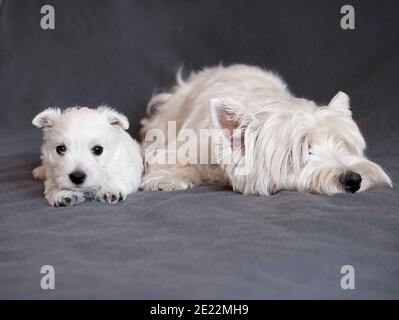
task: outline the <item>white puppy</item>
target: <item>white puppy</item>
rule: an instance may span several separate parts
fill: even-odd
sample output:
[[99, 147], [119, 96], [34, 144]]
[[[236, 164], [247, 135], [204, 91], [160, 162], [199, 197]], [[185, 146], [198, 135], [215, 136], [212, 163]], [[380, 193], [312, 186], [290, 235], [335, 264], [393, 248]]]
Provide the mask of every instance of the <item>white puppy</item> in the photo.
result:
[[44, 143], [41, 149], [42, 165], [33, 170], [33, 177], [44, 180], [45, 187], [44, 194], [50, 206], [65, 206], [79, 204], [87, 198], [93, 198], [102, 202], [115, 203], [121, 200], [125, 200], [128, 194], [138, 190], [143, 169], [143, 164], [139, 145], [126, 131], [130, 124], [125, 116], [105, 106], [95, 109], [75, 107], [66, 109], [63, 113], [59, 108], [49, 108], [37, 115], [33, 120], [34, 125], [44, 130]]
[[[201, 184], [230, 184], [237, 192], [264, 195], [268, 195], [284, 190], [331, 194], [335, 193], [363, 191], [375, 186], [392, 185], [391, 180], [379, 165], [367, 159], [364, 154], [365, 141], [351, 115], [348, 96], [340, 91], [328, 105], [319, 107], [313, 101], [294, 97], [280, 78], [274, 74], [256, 67], [241, 65], [234, 65], [229, 67], [218, 67], [206, 69], [198, 73], [192, 73], [185, 83], [178, 76], [178, 84], [171, 92], [158, 94], [149, 102], [149, 110], [154, 110], [154, 114], [143, 121], [142, 133], [146, 172], [142, 182], [143, 189], [169, 191], [183, 189]], [[179, 161], [186, 150], [199, 151], [200, 155], [209, 154], [207, 162], [198, 161], [197, 154]], [[204, 128], [210, 131], [210, 140], [197, 140]], [[170, 137], [170, 125], [176, 125], [176, 137]], [[166, 138], [157, 136], [160, 130]]]

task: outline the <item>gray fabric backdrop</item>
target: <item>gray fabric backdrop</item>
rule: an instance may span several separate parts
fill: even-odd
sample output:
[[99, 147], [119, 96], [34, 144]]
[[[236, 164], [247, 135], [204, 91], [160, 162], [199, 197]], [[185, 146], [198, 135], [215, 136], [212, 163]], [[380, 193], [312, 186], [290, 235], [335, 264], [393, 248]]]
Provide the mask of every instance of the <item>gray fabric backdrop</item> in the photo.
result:
[[[351, 298], [399, 298], [399, 202], [397, 189], [377, 189], [363, 194], [328, 196], [283, 192], [271, 197], [242, 196], [227, 189], [206, 187], [175, 193], [137, 193], [113, 207], [93, 202], [70, 208], [55, 209], [48, 207], [42, 196], [43, 185], [31, 179], [31, 170], [39, 163], [40, 131], [30, 126], [33, 116], [47, 106], [96, 105], [106, 102], [124, 112], [132, 122], [131, 134], [135, 135], [147, 101], [155, 90], [171, 86], [178, 68], [183, 62], [187, 71], [214, 64], [242, 62], [268, 67], [278, 72], [286, 79], [295, 94], [326, 103], [339, 89], [351, 95], [353, 114], [368, 142], [368, 155], [386, 168], [395, 183], [399, 176], [398, 128], [399, 72], [399, 6], [397, 1], [350, 1], [356, 11], [356, 30], [344, 31], [339, 26], [342, 1], [160, 1], [42, 1], [4, 0], [0, 9], [0, 236], [0, 298]], [[56, 268], [56, 289], [48, 292], [40, 289], [40, 266], [50, 264]], [[40, 7], [45, 4], [53, 4], [56, 11], [56, 30], [45, 31], [40, 28]], [[356, 290], [345, 291], [340, 288], [340, 267], [345, 264], [354, 265], [356, 272]]]

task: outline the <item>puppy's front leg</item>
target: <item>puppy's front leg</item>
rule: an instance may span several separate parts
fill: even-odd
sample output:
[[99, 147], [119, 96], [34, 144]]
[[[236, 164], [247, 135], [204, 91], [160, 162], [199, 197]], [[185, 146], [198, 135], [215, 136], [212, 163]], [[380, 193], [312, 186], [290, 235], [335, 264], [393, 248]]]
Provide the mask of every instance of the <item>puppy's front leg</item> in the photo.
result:
[[143, 167], [142, 167], [141, 158], [139, 163], [132, 163], [132, 161], [125, 162], [121, 161], [118, 165], [111, 168], [107, 175], [109, 177], [107, 182], [103, 185], [94, 197], [97, 201], [104, 202], [111, 204], [126, 200], [127, 195], [138, 190], [140, 184]]
[[126, 199], [128, 193], [122, 185], [122, 187], [118, 187], [118, 183], [116, 183], [116, 181], [111, 180], [103, 186], [100, 190], [95, 196], [96, 201], [105, 202], [110, 204], [114, 204], [120, 201], [122, 201]]

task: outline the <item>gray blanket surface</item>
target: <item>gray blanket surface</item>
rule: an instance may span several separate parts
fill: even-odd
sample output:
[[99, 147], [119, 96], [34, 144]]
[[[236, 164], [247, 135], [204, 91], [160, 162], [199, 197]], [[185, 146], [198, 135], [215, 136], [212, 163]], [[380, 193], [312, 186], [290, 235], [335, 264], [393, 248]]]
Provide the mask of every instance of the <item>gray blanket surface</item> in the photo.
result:
[[[204, 187], [177, 193], [139, 192], [129, 196], [127, 201], [113, 206], [92, 202], [69, 208], [50, 208], [42, 196], [43, 184], [31, 179], [31, 170], [38, 162], [39, 136], [17, 135], [0, 141], [1, 150], [8, 150], [0, 156], [0, 298], [178, 298], [182, 299], [207, 298], [399, 298], [399, 235], [398, 190], [380, 189], [364, 193], [328, 196], [283, 192], [270, 197], [244, 196], [227, 189]], [[54, 266], [56, 273], [56, 290], [45, 291], [40, 288], [40, 267], [47, 264]], [[340, 286], [340, 270], [343, 265], [352, 265], [355, 269], [355, 290], [342, 290]], [[385, 161], [397, 180], [399, 173], [397, 156]]]

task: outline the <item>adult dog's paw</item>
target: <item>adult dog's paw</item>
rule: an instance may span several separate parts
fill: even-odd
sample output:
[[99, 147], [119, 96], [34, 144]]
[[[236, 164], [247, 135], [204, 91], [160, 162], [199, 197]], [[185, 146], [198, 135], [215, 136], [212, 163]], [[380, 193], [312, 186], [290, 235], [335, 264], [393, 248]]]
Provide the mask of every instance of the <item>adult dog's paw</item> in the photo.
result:
[[188, 189], [193, 187], [193, 184], [183, 179], [175, 177], [157, 176], [147, 176], [146, 178], [145, 176], [141, 185], [142, 190], [147, 191], [164, 191], [168, 192]]
[[51, 193], [47, 198], [48, 201], [50, 205], [56, 207], [60, 207], [71, 206], [76, 205], [85, 201], [85, 197], [83, 193], [71, 191], [63, 190], [62, 191], [56, 192]]
[[102, 190], [96, 194], [95, 198], [97, 201], [109, 203], [110, 204], [114, 204], [120, 201], [126, 200], [126, 194], [123, 192], [119, 190], [110, 190], [104, 189]]

